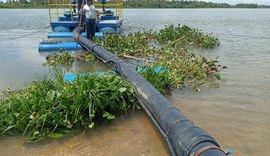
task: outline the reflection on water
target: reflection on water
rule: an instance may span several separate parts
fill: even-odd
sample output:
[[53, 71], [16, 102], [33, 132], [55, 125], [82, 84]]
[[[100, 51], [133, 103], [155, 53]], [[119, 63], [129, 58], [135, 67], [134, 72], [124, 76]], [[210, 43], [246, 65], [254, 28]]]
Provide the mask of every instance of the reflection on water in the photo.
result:
[[[124, 9], [124, 33], [153, 29], [158, 30], [169, 24], [185, 24], [213, 34], [221, 40], [221, 47], [210, 50], [202, 50], [202, 54], [214, 58], [218, 56], [220, 64], [229, 67], [222, 74], [222, 81], [218, 82], [219, 88], [202, 89], [198, 94], [187, 90], [179, 92], [175, 91], [169, 100], [197, 125], [205, 130], [219, 142], [223, 149], [233, 148], [236, 156], [245, 156], [249, 155], [268, 156], [270, 152], [270, 98], [269, 94], [270, 86], [270, 37], [269, 25], [270, 9], [146, 9]], [[16, 137], [0, 137], [0, 155], [151, 155], [167, 155], [165, 147], [157, 132], [142, 112], [138, 112], [114, 121], [111, 125], [96, 126], [95, 130], [77, 134], [64, 139], [47, 141], [36, 144], [25, 144], [20, 136]], [[35, 74], [44, 74], [48, 69], [41, 65], [45, 61], [45, 57], [37, 52], [37, 46], [47, 35], [49, 22], [47, 9], [25, 9], [12, 10], [8, 9], [0, 10], [0, 14], [10, 16], [1, 16], [0, 21], [0, 90], [11, 86], [18, 87], [35, 78]], [[87, 64], [75, 64], [74, 67], [79, 71], [90, 71], [104, 69], [104, 65], [95, 62]], [[24, 35], [23, 39], [19, 35]]]
[[152, 156], [162, 156], [167, 155], [167, 151], [163, 150], [166, 148], [162, 140], [159, 136], [158, 131], [154, 127], [146, 115], [142, 111], [138, 111], [127, 116], [123, 116], [114, 121], [110, 124], [100, 125], [96, 126], [93, 130], [84, 131], [62, 139], [45, 141], [33, 144], [25, 143], [23, 138], [21, 136], [13, 137], [2, 137], [0, 144], [0, 156], [17, 155], [23, 156], [50, 155], [64, 155], [75, 156], [79, 155], [100, 156], [104, 155], [109, 156], [115, 155], [120, 156], [141, 156], [145, 155]]

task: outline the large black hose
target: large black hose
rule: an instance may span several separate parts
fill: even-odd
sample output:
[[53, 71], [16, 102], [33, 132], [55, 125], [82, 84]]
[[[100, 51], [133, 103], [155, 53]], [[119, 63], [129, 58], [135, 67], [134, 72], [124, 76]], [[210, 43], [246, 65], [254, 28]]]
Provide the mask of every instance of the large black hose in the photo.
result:
[[120, 74], [123, 79], [134, 85], [138, 97], [140, 102], [143, 106], [149, 115], [163, 135], [165, 140], [168, 144], [171, 155], [186, 156], [225, 156], [226, 154], [220, 149], [218, 144], [211, 136], [201, 129], [197, 127], [191, 122], [179, 111], [160, 93], [146, 80], [138, 73], [137, 73], [133, 67], [121, 59], [102, 47], [94, 43], [86, 38], [79, 35], [79, 28], [77, 27], [73, 32], [74, 39], [78, 41], [91, 52], [106, 63], [114, 67], [116, 71]]

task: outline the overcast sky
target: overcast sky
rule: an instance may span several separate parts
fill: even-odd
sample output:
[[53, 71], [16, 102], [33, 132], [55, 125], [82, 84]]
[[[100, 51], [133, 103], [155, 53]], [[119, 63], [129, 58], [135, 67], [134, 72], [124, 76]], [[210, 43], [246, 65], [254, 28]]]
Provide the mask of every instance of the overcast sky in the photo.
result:
[[224, 3], [222, 2], [231, 4], [242, 3], [250, 3], [265, 4], [270, 5], [270, 0], [204, 0], [202, 1], [215, 2]]
[[[213, 2], [224, 3], [222, 2], [231, 4], [242, 3], [250, 3], [265, 4], [270, 5], [270, 0], [196, 0], [198, 1], [202, 1]], [[0, 0], [1, 1], [5, 2], [7, 0]]]

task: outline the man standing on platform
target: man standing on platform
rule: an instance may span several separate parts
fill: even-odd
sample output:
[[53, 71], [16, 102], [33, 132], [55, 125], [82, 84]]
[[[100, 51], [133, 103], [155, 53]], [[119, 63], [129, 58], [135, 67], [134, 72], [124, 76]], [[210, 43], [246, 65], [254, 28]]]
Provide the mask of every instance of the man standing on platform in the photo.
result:
[[91, 40], [93, 40], [91, 39], [95, 36], [96, 24], [96, 17], [95, 6], [94, 8], [93, 3], [92, 1], [94, 0], [87, 0], [86, 4], [84, 5], [82, 10], [83, 10], [84, 13], [85, 11], [86, 23], [86, 30], [87, 38]]

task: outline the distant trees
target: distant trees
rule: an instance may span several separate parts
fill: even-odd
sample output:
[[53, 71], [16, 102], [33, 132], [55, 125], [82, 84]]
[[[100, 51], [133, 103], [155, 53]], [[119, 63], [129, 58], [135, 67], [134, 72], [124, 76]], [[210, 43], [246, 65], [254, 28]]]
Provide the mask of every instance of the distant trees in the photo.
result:
[[26, 0], [7, 0], [6, 3], [0, 3], [0, 8], [8, 8], [21, 7], [19, 8], [29, 7], [30, 6], [28, 1]]
[[43, 5], [47, 5], [48, 3], [48, 1], [46, 0], [30, 0], [30, 3], [36, 6]]
[[133, 7], [138, 8], [136, 7], [153, 8], [218, 8], [216, 7], [223, 8], [227, 8], [231, 7], [229, 4], [221, 3], [204, 2], [200, 1], [176, 0], [128, 0], [124, 1], [124, 6], [127, 7]]
[[47, 0], [7, 0], [6, 3], [0, 3], [0, 8], [31, 8], [36, 7], [34, 8], [39, 7], [47, 7]]
[[124, 6], [130, 8], [270, 8], [270, 6], [265, 5], [249, 4], [241, 4], [232, 5], [225, 3], [218, 3], [208, 2], [193, 0], [125, 0], [124, 2]]
[[236, 4], [235, 7], [238, 8], [258, 8], [258, 5], [256, 4], [249, 4], [239, 3], [241, 4]]

